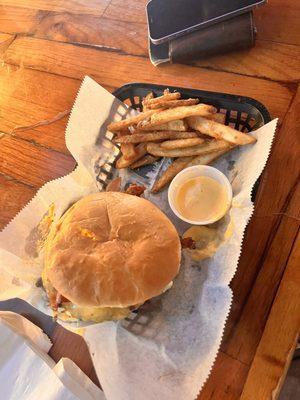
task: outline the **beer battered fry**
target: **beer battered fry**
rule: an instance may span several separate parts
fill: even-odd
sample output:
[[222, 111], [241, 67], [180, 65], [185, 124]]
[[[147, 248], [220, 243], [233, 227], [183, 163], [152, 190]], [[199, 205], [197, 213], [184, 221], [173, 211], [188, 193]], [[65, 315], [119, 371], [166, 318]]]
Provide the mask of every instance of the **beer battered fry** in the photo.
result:
[[163, 173], [155, 183], [152, 188], [151, 192], [155, 193], [160, 191], [163, 188], [181, 171], [185, 168], [186, 168], [188, 164], [193, 158], [194, 157], [182, 157], [173, 161], [169, 166]]
[[177, 174], [185, 168], [196, 165], [207, 165], [211, 163], [222, 155], [232, 149], [230, 147], [229, 149], [216, 151], [212, 153], [204, 155], [200, 155], [193, 157], [182, 157], [175, 160], [163, 173], [158, 179], [153, 186], [151, 192], [156, 193], [163, 189]]
[[160, 146], [161, 148], [166, 149], [172, 149], [183, 148], [192, 147], [203, 143], [204, 141], [204, 139], [200, 138], [192, 138], [188, 139], [183, 139], [169, 140], [161, 143]]
[[119, 169], [126, 168], [128, 167], [136, 161], [140, 159], [145, 155], [147, 154], [147, 152], [146, 143], [142, 143], [135, 147], [136, 154], [134, 158], [129, 160], [126, 160], [123, 155], [117, 160], [116, 164], [116, 168]]
[[188, 167], [196, 165], [207, 165], [211, 163], [217, 159], [224, 154], [232, 150], [234, 148], [232, 147], [225, 149], [216, 151], [212, 153], [204, 155], [199, 155], [195, 157], [188, 163]]
[[214, 140], [208, 141], [203, 143], [203, 144], [192, 147], [177, 149], [173, 149], [167, 150], [162, 148], [159, 144], [155, 143], [151, 143], [147, 144], [147, 152], [155, 156], [176, 158], [177, 157], [183, 157], [201, 155], [209, 154], [218, 150], [223, 150], [228, 149], [232, 147], [228, 142], [221, 140]]
[[143, 110], [143, 111], [147, 111], [149, 109], [146, 104], [149, 100], [154, 98], [153, 92], [149, 92], [145, 97], [142, 102]]
[[181, 96], [179, 92], [169, 93], [171, 92], [165, 92], [163, 95], [155, 98], [150, 99], [145, 101], [145, 105], [148, 107], [155, 104], [159, 104], [164, 103], [167, 101], [177, 100], [180, 99]]
[[[173, 120], [175, 121], [171, 121], [165, 124], [160, 125], [153, 127], [154, 128], [149, 127], [148, 131], [167, 131], [171, 130], [178, 131], [188, 131], [188, 125], [186, 121], [182, 120]], [[137, 133], [140, 131], [138, 130], [135, 132]]]
[[162, 107], [165, 108], [172, 108], [180, 106], [187, 106], [194, 105], [199, 103], [199, 100], [197, 99], [185, 99], [187, 100], [182, 99], [180, 100], [175, 100], [167, 101], [159, 103], [153, 104], [149, 104], [147, 105], [147, 109], [157, 109]]
[[202, 118], [201, 116], [193, 116], [186, 119], [190, 127], [202, 133], [215, 138], [225, 140], [230, 143], [236, 145], [244, 145], [256, 142], [255, 138], [249, 135], [217, 122], [206, 118]]
[[166, 131], [162, 131], [160, 132], [151, 132], [147, 133], [147, 132], [124, 136], [113, 139], [114, 143], [135, 143], [148, 142], [159, 141], [169, 139], [179, 139], [198, 138], [198, 136], [196, 132], [186, 132]]
[[[144, 117], [140, 120], [138, 124], [138, 129], [145, 130], [151, 130], [152, 127], [170, 122], [171, 121], [178, 120], [192, 116], [206, 116], [216, 111], [216, 109], [212, 106], [204, 104], [197, 104], [197, 105], [177, 107], [160, 111], [152, 114], [147, 115], [146, 117], [150, 117], [146, 121]], [[150, 113], [156, 110], [150, 110], [145, 113]]]
[[121, 143], [121, 148], [120, 148], [124, 158], [127, 160], [133, 159], [135, 157], [136, 153], [135, 147], [134, 144], [130, 143], [123, 143], [122, 145]]
[[156, 113], [161, 111], [164, 109], [160, 109], [158, 110], [150, 110], [140, 113], [139, 114], [120, 121], [109, 124], [107, 128], [110, 132], [116, 133], [132, 125], [134, 125], [142, 121]]
[[151, 164], [155, 162], [160, 158], [158, 157], [156, 157], [149, 154], [147, 154], [142, 158], [131, 165], [130, 166], [131, 169], [135, 169], [143, 166]]
[[214, 120], [215, 121], [221, 124], [225, 124], [226, 116], [225, 114], [219, 113], [214, 113], [216, 114], [212, 114], [206, 117], [208, 119]]

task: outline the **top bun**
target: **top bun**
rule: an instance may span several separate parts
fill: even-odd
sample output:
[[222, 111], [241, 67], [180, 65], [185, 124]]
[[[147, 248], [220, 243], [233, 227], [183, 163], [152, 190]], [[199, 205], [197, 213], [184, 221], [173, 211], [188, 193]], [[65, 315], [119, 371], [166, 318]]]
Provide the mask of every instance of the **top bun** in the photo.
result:
[[87, 307], [126, 307], [136, 305], [162, 293], [164, 289], [177, 274], [179, 270], [181, 254], [181, 247], [179, 237], [175, 228], [168, 218], [152, 203], [144, 199], [123, 193], [109, 192], [101, 192], [83, 198], [74, 204], [60, 219], [49, 235], [45, 248], [45, 270], [47, 278], [57, 291], [76, 305]]

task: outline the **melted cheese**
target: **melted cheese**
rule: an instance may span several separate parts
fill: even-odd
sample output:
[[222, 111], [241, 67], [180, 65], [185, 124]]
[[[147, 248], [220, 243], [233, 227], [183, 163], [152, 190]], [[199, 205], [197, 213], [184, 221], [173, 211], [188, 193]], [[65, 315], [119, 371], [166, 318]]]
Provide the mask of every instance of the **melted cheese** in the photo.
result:
[[69, 320], [75, 319], [74, 320], [90, 321], [97, 322], [97, 323], [105, 321], [118, 320], [126, 318], [132, 311], [128, 308], [124, 308], [102, 307], [80, 307], [69, 302], [67, 303], [63, 303], [59, 313], [59, 318]]
[[83, 237], [90, 238], [94, 241], [98, 240], [98, 238], [95, 233], [85, 228], [80, 228], [80, 233]]

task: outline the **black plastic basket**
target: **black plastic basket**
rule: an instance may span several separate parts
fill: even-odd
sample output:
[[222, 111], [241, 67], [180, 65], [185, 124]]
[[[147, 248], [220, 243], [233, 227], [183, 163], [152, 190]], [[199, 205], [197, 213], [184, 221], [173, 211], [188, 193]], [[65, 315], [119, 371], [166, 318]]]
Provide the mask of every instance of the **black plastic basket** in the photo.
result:
[[263, 104], [251, 98], [228, 94], [176, 87], [142, 83], [131, 83], [123, 86], [112, 93], [120, 100], [135, 109], [142, 110], [142, 99], [150, 90], [157, 96], [162, 95], [163, 91], [168, 88], [171, 91], [177, 91], [181, 93], [182, 98], [199, 98], [201, 102], [215, 106], [219, 112], [226, 114], [226, 125], [229, 125], [241, 131], [246, 132], [257, 129], [270, 121], [271, 119], [269, 112]]
[[[150, 90], [156, 96], [162, 95], [164, 90], [168, 88], [171, 91], [177, 91], [181, 93], [182, 98], [199, 98], [201, 102], [212, 105], [217, 108], [217, 111], [226, 115], [225, 124], [243, 132], [249, 132], [257, 129], [270, 121], [271, 119], [269, 112], [263, 104], [251, 98], [247, 97], [221, 93], [176, 87], [142, 83], [131, 83], [123, 86], [114, 91], [114, 95], [120, 100], [129, 106], [137, 110], [142, 110], [142, 100]], [[105, 174], [106, 179], [100, 179], [99, 174], [97, 177], [98, 182], [105, 187], [111, 174], [111, 169], [115, 163], [113, 162], [108, 170], [101, 168], [101, 172]], [[149, 165], [135, 170], [141, 176], [146, 176], [149, 171], [153, 166]], [[254, 199], [257, 188], [258, 182], [257, 182], [252, 193]]]

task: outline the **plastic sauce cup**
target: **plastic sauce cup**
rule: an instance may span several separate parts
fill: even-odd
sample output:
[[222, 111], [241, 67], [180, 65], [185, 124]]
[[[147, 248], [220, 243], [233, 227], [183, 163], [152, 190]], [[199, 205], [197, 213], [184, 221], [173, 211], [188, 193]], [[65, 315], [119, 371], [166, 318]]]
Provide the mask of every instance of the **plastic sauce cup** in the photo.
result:
[[[168, 199], [170, 207], [177, 217], [184, 221], [194, 225], [206, 225], [211, 224], [217, 221], [223, 217], [227, 212], [231, 206], [232, 196], [232, 188], [230, 183], [226, 176], [222, 172], [215, 168], [210, 166], [199, 165], [195, 166], [189, 167], [183, 170], [174, 177], [169, 187], [168, 192]], [[224, 187], [227, 195], [227, 202], [223, 213], [217, 215], [212, 219], [193, 220], [185, 218], [179, 211], [176, 203], [176, 199], [179, 189], [185, 182], [189, 180], [201, 176], [208, 177], [216, 181]]]

